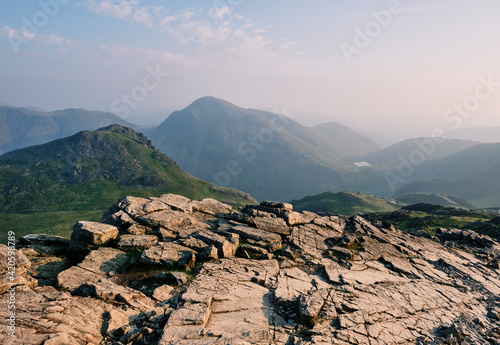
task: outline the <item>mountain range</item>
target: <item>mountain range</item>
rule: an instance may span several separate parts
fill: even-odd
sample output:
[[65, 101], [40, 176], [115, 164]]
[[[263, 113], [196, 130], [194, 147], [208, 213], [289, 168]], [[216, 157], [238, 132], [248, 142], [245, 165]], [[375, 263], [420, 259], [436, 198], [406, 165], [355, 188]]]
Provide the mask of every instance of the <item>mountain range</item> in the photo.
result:
[[[405, 140], [382, 149], [371, 139], [356, 132], [342, 124], [333, 122], [307, 127], [285, 116], [262, 110], [246, 109], [213, 97], [202, 97], [184, 109], [171, 113], [156, 129], [137, 128], [150, 138], [155, 146], [177, 162], [181, 168], [196, 177], [226, 187], [235, 188], [249, 193], [258, 200], [270, 199], [284, 201], [297, 199], [330, 191], [352, 190], [384, 197], [399, 197], [406, 194], [431, 193], [459, 197], [477, 207], [492, 207], [500, 205], [500, 189], [497, 179], [500, 164], [497, 145], [462, 139], [418, 138]], [[92, 129], [114, 122], [128, 126], [133, 126], [113, 114], [77, 109], [70, 109], [48, 113], [33, 111], [23, 108], [0, 107], [0, 150], [4, 152], [17, 148], [46, 142], [73, 134], [81, 130]], [[397, 184], [391, 185], [387, 176], [396, 176]]]
[[69, 109], [51, 112], [46, 112], [25, 108], [17, 108], [5, 106], [0, 106], [0, 154], [11, 151], [16, 149], [45, 143], [72, 135], [83, 130], [93, 130], [113, 124], [118, 124], [138, 129], [142, 129], [138, 126], [136, 126], [111, 113], [81, 109]]
[[[230, 186], [249, 193], [258, 199], [288, 200], [306, 195], [306, 191], [314, 193], [343, 187], [351, 183], [352, 176], [358, 170], [354, 165], [344, 162], [345, 155], [370, 153], [377, 149], [374, 143], [339, 124], [331, 123], [321, 127], [306, 127], [285, 116], [254, 109], [244, 109], [222, 100], [211, 97], [205, 97], [194, 102], [185, 109], [173, 113], [151, 133], [151, 138], [157, 147], [177, 161], [182, 168], [200, 178], [222, 185]], [[333, 135], [327, 136], [330, 131]]]

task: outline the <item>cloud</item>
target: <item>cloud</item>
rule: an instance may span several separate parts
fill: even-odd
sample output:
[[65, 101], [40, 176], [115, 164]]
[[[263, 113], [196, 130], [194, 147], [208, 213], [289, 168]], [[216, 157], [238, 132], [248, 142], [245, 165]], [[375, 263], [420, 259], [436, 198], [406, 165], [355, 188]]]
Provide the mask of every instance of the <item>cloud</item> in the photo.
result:
[[211, 18], [218, 19], [222, 19], [226, 16], [230, 15], [231, 14], [231, 10], [226, 6], [222, 7], [218, 7], [218, 8], [213, 7], [209, 9], [208, 14]]
[[76, 40], [69, 39], [55, 34], [37, 34], [27, 30], [18, 30], [8, 26], [2, 26], [0, 29], [0, 36], [8, 38], [12, 41], [12, 40], [16, 40], [19, 42], [25, 42], [29, 41], [42, 43], [52, 45], [77, 45], [81, 43]]
[[90, 10], [100, 15], [113, 17], [132, 23], [136, 23], [145, 25], [149, 27], [154, 27], [154, 20], [159, 16], [167, 13], [164, 8], [157, 6], [140, 6], [139, 1], [137, 0], [108, 0], [104, 1], [88, 0], [83, 4]]
[[240, 56], [244, 53], [248, 56], [255, 56], [258, 51], [266, 56], [275, 55], [274, 51], [292, 50], [299, 46], [293, 42], [277, 43], [274, 47], [272, 41], [265, 37], [269, 27], [264, 27], [255, 23], [250, 18], [245, 18], [227, 6], [209, 8], [208, 10], [190, 8], [174, 12], [170, 12], [167, 8], [156, 6], [142, 6], [138, 0], [84, 0], [82, 4], [92, 11], [100, 15], [114, 17], [132, 23], [139, 23], [157, 31], [167, 33], [180, 44], [197, 44], [204, 49], [212, 47], [216, 48], [220, 51]]

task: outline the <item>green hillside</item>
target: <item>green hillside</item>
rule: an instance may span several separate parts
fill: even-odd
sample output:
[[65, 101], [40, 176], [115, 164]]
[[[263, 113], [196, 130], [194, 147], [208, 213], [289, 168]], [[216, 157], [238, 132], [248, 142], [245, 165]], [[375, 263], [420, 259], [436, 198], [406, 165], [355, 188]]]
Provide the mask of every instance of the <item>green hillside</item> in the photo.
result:
[[291, 201], [295, 210], [300, 211], [305, 210], [315, 212], [327, 212], [346, 215], [353, 215], [372, 212], [389, 212], [397, 210], [403, 205], [405, 204], [392, 199], [384, 198], [372, 195], [365, 195], [358, 192], [348, 191], [335, 193], [333, 192], [328, 192], [313, 196], [309, 196], [299, 200], [295, 200]]
[[41, 145], [18, 150], [0, 156], [0, 225], [3, 234], [10, 230], [16, 231], [17, 236], [33, 232], [57, 233], [68, 236], [71, 226], [79, 219], [98, 219], [106, 209], [120, 198], [127, 195], [140, 196], [158, 196], [165, 193], [176, 193], [195, 199], [211, 197], [236, 206], [256, 202], [249, 195], [233, 189], [222, 188], [193, 177], [181, 169], [175, 162], [160, 151], [155, 149], [146, 137], [128, 128], [117, 125], [113, 125], [102, 130], [81, 132], [73, 136]]
[[396, 199], [406, 204], [420, 204], [422, 203], [447, 207], [454, 207], [461, 208], [474, 209], [475, 207], [466, 200], [462, 198], [453, 196], [436, 194], [430, 193], [415, 193], [411, 194], [399, 195]]

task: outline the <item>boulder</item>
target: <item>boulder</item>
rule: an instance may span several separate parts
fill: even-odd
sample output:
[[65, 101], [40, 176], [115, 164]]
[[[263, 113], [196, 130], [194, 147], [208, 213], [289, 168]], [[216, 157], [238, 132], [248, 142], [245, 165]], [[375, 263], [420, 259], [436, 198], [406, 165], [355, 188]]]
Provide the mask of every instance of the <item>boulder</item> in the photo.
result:
[[187, 284], [188, 280], [189, 280], [187, 275], [186, 274], [182, 272], [177, 272], [173, 271], [169, 273], [170, 277], [172, 278], [176, 285], [183, 285]]
[[165, 301], [173, 297], [173, 293], [174, 289], [172, 286], [166, 285], [162, 285], [154, 290], [152, 296], [152, 298], [160, 302]]
[[219, 258], [226, 258], [234, 256], [238, 247], [238, 243], [233, 243], [229, 241], [224, 237], [210, 231], [206, 230], [207, 231], [199, 231], [193, 234], [193, 237], [197, 238], [205, 243], [214, 245], [218, 250]]
[[267, 232], [263, 230], [253, 228], [241, 225], [236, 226], [228, 227], [227, 231], [230, 232], [235, 233], [239, 235], [245, 239], [249, 239], [263, 242], [268, 244], [277, 243], [281, 242], [282, 238], [279, 234], [271, 233]]
[[151, 247], [158, 242], [158, 237], [153, 235], [121, 235], [116, 245], [117, 248], [124, 251], [142, 251]]
[[100, 223], [84, 221], [78, 221], [74, 227], [68, 249], [76, 251], [88, 251], [102, 245], [118, 236], [118, 229], [114, 226]]
[[22, 285], [35, 286], [37, 282], [33, 280], [26, 274], [31, 266], [31, 263], [25, 255], [20, 251], [16, 249], [12, 250], [8, 247], [0, 243], [0, 262], [3, 262], [0, 266], [0, 294], [4, 293], [14, 286]]
[[129, 259], [125, 252], [112, 248], [103, 247], [96, 250], [91, 251], [80, 264], [79, 264], [59, 273], [57, 277], [57, 282], [60, 287], [73, 291], [83, 284], [96, 282], [107, 277], [110, 272], [119, 272], [129, 261]]
[[49, 235], [43, 234], [31, 234], [21, 237], [19, 240], [19, 244], [24, 247], [31, 247], [36, 251], [40, 253], [49, 255], [62, 254], [68, 249], [70, 242], [68, 239], [58, 236]]
[[138, 262], [145, 264], [157, 264], [168, 265], [172, 266], [187, 253], [191, 253], [198, 254], [193, 250], [175, 243], [167, 242], [161, 242], [156, 245], [144, 251], [140, 257]]
[[220, 202], [214, 199], [208, 198], [199, 201], [191, 201], [190, 204], [192, 207], [193, 212], [202, 213], [209, 216], [208, 218], [214, 218], [221, 215], [230, 214], [232, 211], [232, 207], [226, 204]]

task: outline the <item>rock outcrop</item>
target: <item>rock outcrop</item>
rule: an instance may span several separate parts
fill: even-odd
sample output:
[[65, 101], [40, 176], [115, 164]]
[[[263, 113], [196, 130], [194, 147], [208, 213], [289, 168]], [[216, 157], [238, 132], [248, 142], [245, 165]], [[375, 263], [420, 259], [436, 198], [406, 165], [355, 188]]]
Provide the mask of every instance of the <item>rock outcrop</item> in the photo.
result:
[[[16, 252], [19, 268], [16, 284], [16, 337], [9, 336], [6, 326], [0, 330], [0, 343], [5, 344], [193, 344], [254, 344], [299, 345], [350, 344], [500, 344], [500, 244], [494, 240], [466, 229], [438, 229], [435, 236], [414, 236], [390, 227], [375, 226], [360, 217], [322, 216], [309, 212], [298, 213], [287, 203], [266, 202], [234, 212], [231, 207], [210, 199], [195, 201], [176, 195], [165, 195], [158, 198], [123, 198], [105, 214], [101, 223], [78, 222], [68, 247], [83, 252], [82, 260], [52, 256], [50, 244], [59, 245], [58, 256], [68, 243], [58, 238], [30, 236], [19, 243], [25, 247]], [[0, 309], [0, 324], [7, 325], [8, 309]], [[0, 303], [6, 305], [11, 295], [3, 288]], [[7, 255], [7, 249], [0, 246], [2, 261]]]

